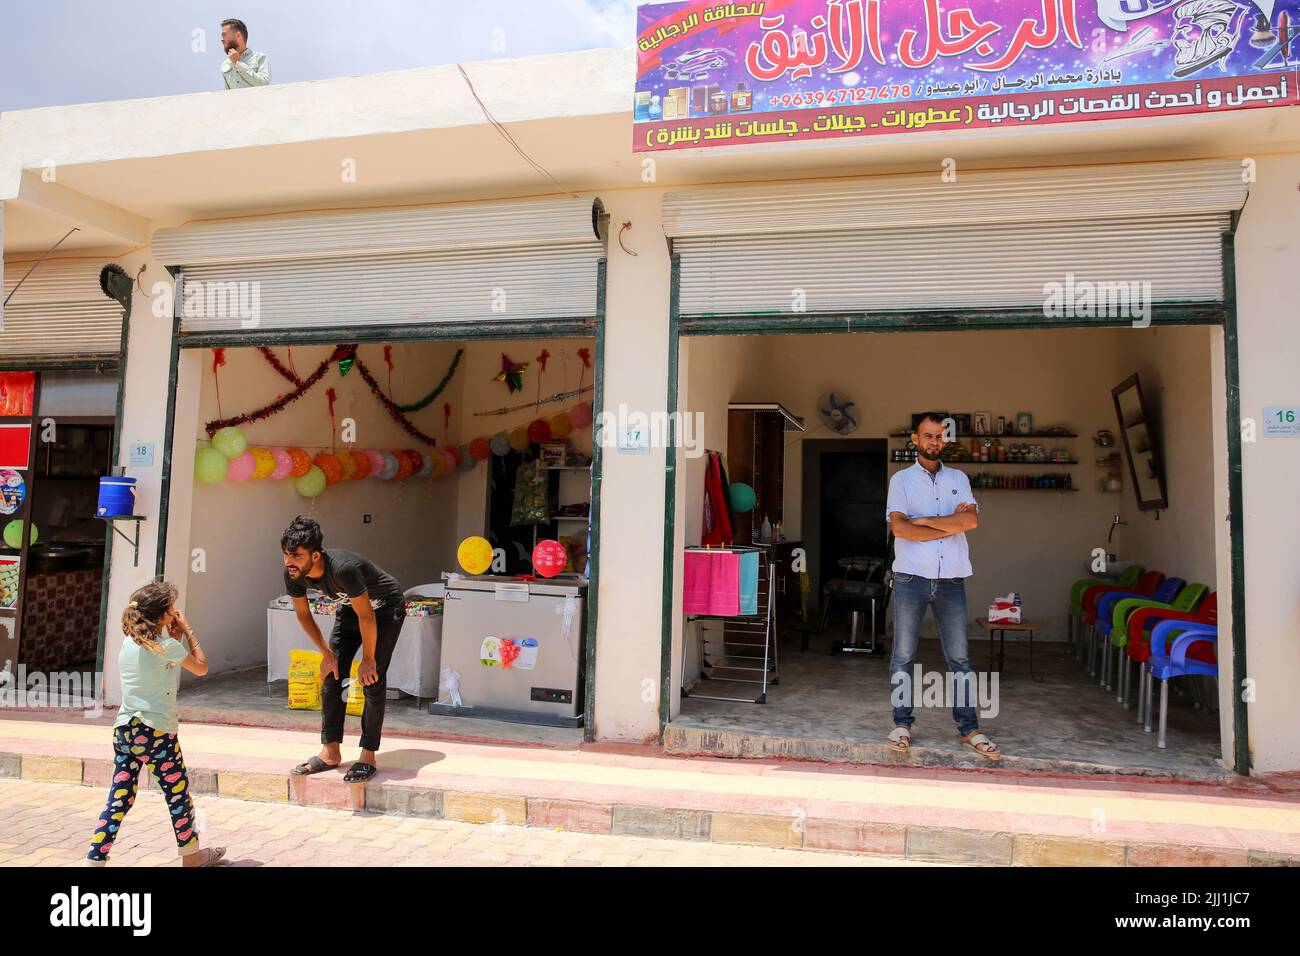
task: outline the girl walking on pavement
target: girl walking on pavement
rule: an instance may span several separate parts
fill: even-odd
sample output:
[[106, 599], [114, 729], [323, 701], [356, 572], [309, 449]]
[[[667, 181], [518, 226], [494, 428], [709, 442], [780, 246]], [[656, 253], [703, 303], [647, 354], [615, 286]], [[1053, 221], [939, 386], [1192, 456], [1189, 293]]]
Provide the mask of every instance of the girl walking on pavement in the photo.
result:
[[119, 655], [122, 705], [113, 730], [114, 764], [107, 803], [91, 841], [86, 865], [103, 866], [119, 834], [125, 816], [136, 801], [139, 775], [143, 765], [149, 765], [166, 802], [183, 867], [216, 865], [225, 855], [225, 848], [201, 848], [194, 824], [194, 809], [178, 736], [177, 691], [181, 667], [200, 677], [207, 673], [208, 663], [191, 626], [175, 603], [178, 593], [172, 583], [156, 579], [135, 591], [123, 615], [122, 627], [129, 640], [124, 641]]

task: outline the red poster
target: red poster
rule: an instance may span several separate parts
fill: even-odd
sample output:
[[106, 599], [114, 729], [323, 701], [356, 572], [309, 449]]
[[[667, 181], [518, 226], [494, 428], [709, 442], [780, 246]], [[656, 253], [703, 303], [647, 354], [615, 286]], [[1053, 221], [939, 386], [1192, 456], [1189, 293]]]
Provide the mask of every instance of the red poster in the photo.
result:
[[0, 424], [0, 468], [9, 468], [24, 470], [30, 467], [29, 453], [30, 449], [31, 426], [27, 424]]
[[0, 372], [0, 417], [9, 416], [31, 417], [32, 412], [35, 377], [35, 372]]

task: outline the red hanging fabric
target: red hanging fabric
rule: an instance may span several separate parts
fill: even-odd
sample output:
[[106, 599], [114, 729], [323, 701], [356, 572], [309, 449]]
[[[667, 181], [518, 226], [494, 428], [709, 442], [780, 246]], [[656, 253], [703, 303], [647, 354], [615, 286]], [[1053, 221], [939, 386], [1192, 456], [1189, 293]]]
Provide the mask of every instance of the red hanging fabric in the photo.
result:
[[723, 483], [720, 455], [711, 452], [706, 468], [705, 489], [703, 512], [701, 545], [722, 547], [728, 546], [733, 542], [734, 532], [726, 499], [727, 490]]
[[388, 395], [391, 401], [393, 392], [392, 387], [393, 362], [392, 359], [392, 344], [386, 344], [383, 348], [383, 356], [388, 370], [387, 375], [388, 391]]
[[452, 410], [450, 403], [444, 403], [443, 407], [444, 417], [444, 443], [450, 445], [448, 431]]

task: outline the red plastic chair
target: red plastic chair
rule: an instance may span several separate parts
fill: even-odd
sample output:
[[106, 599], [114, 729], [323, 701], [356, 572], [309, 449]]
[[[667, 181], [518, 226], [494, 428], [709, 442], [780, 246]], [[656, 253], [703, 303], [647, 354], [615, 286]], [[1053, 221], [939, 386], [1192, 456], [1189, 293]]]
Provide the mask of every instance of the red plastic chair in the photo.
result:
[[1165, 579], [1164, 573], [1157, 571], [1146, 571], [1132, 587], [1099, 584], [1088, 588], [1083, 594], [1081, 617], [1084, 623], [1084, 634], [1088, 636], [1087, 651], [1084, 655], [1084, 661], [1088, 669], [1089, 676], [1096, 676], [1100, 648], [1093, 632], [1097, 614], [1097, 604], [1102, 595], [1114, 592], [1127, 592], [1136, 596], [1151, 596]]

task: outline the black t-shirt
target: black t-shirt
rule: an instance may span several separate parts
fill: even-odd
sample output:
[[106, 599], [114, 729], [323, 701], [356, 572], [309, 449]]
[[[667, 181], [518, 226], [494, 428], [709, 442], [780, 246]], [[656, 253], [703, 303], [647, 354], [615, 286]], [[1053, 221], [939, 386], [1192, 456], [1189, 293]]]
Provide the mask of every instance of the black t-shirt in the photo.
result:
[[[309, 591], [319, 591], [329, 598], [340, 598], [347, 601], [364, 593], [368, 593], [372, 607], [377, 610], [384, 606], [396, 607], [404, 600], [401, 587], [394, 577], [362, 555], [343, 549], [325, 549], [323, 553], [324, 575], [319, 581], [305, 576], [295, 581], [285, 569], [284, 580], [287, 593], [292, 597], [306, 597]], [[355, 616], [355, 612], [347, 602], [340, 609], [340, 614]]]

